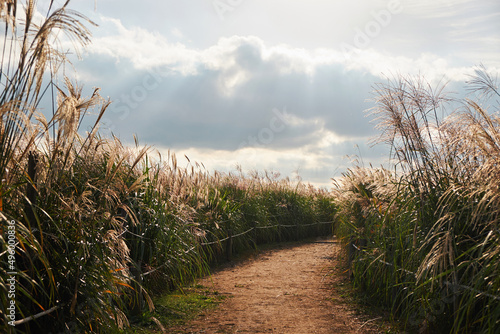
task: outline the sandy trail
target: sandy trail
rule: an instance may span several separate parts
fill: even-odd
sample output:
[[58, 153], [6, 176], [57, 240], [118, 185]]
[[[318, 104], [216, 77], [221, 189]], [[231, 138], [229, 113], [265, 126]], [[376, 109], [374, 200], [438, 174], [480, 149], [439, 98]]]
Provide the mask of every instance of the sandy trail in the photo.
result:
[[334, 239], [319, 239], [310, 243], [289, 245], [260, 252], [258, 256], [236, 264], [231, 264], [216, 272], [209, 278], [202, 279], [200, 283], [228, 296], [220, 306], [204, 313], [187, 325], [177, 329], [177, 333], [284, 333], [288, 334], [337, 333], [378, 333], [372, 322], [368, 323], [362, 320], [343, 302], [337, 287], [342, 278], [332, 274], [332, 268], [337, 260], [338, 245]]

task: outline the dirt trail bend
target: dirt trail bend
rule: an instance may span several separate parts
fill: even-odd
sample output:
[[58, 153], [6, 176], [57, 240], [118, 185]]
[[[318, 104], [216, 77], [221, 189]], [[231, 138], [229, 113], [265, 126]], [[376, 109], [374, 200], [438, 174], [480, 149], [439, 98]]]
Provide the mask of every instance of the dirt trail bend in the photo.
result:
[[340, 293], [335, 287], [340, 278], [332, 274], [331, 269], [337, 259], [338, 246], [334, 239], [319, 239], [310, 243], [290, 245], [271, 250], [263, 251], [255, 258], [231, 265], [215, 273], [210, 277], [199, 282], [207, 287], [212, 287], [220, 293], [229, 296], [222, 304], [215, 309], [202, 314], [188, 325], [178, 329], [178, 333], [284, 333], [288, 334], [337, 333], [378, 333], [370, 324], [358, 318], [353, 310], [342, 303]]

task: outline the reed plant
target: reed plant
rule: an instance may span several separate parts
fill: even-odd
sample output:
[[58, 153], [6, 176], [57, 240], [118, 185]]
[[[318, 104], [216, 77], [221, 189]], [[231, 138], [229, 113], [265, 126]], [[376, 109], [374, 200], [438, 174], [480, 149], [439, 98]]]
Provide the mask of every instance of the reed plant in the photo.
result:
[[[92, 23], [81, 15], [67, 8], [68, 2], [58, 9], [53, 8], [54, 3], [50, 1], [46, 17], [39, 13], [36, 1], [0, 1], [0, 11], [4, 26], [0, 80], [3, 89], [0, 96], [0, 152], [1, 244], [2, 264], [0, 277], [2, 332], [41, 332], [48, 324], [56, 331], [67, 329], [86, 331], [127, 323], [119, 306], [123, 299], [119, 296], [127, 285], [127, 274], [121, 271], [127, 261], [128, 250], [118, 236], [119, 222], [114, 219], [113, 211], [120, 205], [113, 182], [116, 175], [110, 168], [115, 161], [101, 165], [90, 164], [91, 150], [101, 153], [97, 148], [100, 144], [96, 136], [97, 122], [91, 133], [82, 138], [78, 133], [81, 117], [91, 110], [98, 109], [98, 121], [109, 104], [100, 98], [97, 91], [89, 98], [81, 97], [81, 90], [68, 79], [56, 76], [56, 71], [67, 60], [57, 48], [60, 32], [77, 44], [86, 45], [90, 40], [90, 34], [83, 22]], [[7, 282], [13, 267], [7, 265], [5, 232], [9, 221], [15, 222], [16, 251], [15, 264], [15, 297], [8, 297], [7, 290], [13, 286]], [[39, 113], [38, 107], [46, 93], [52, 91], [58, 100], [50, 119]], [[101, 166], [107, 173], [98, 188], [88, 182]], [[7, 306], [14, 300], [16, 319], [8, 318]], [[99, 153], [94, 160], [102, 164], [109, 157]], [[56, 313], [59, 320], [53, 325]], [[36, 314], [41, 320], [33, 321]]]
[[500, 327], [500, 304], [498, 210], [498, 173], [499, 133], [498, 98], [500, 97], [496, 79], [481, 65], [467, 83], [470, 91], [469, 97], [459, 100], [446, 93], [443, 86], [433, 87], [422, 78], [399, 78], [377, 86], [375, 105], [371, 112], [382, 134], [377, 141], [387, 143], [395, 163], [393, 172], [383, 169], [366, 169], [356, 168], [346, 173], [338, 186], [338, 195], [341, 205], [339, 230], [350, 258], [354, 281], [375, 300], [391, 307], [395, 314], [405, 320], [407, 330], [416, 332], [495, 333]]
[[[60, 50], [59, 37], [64, 37], [83, 47], [91, 40], [86, 25], [94, 23], [68, 8], [69, 0], [59, 9], [53, 0], [42, 10], [35, 1], [2, 0], [0, 4], [0, 17], [4, 25], [0, 74], [0, 229], [0, 331], [9, 333], [70, 333], [117, 332], [148, 315], [154, 321], [154, 297], [208, 272], [209, 263], [221, 260], [227, 247], [222, 240], [231, 235], [239, 235], [230, 246], [234, 252], [246, 250], [264, 242], [331, 233], [331, 224], [309, 225], [320, 221], [332, 221], [336, 208], [331, 194], [269, 173], [251, 175], [209, 172], [201, 164], [189, 161], [181, 167], [174, 153], [157, 154], [149, 147], [125, 147], [117, 138], [104, 138], [99, 135], [99, 122], [111, 102], [102, 98], [96, 88], [89, 97], [84, 96], [82, 87], [61, 73], [68, 61]], [[8, 231], [11, 221], [15, 223], [15, 260], [10, 268]], [[89, 114], [95, 115], [95, 122], [87, 133], [79, 127]], [[15, 298], [8, 297], [13, 285], [9, 280], [15, 270]], [[12, 299], [15, 303], [15, 320], [8, 317]], [[54, 106], [44, 114], [40, 112], [41, 104]]]

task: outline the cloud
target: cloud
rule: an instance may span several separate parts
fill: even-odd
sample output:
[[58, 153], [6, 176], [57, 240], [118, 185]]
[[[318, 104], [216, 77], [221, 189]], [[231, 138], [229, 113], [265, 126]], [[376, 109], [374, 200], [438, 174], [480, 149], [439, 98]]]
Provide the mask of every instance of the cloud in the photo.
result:
[[182, 33], [180, 29], [176, 28], [172, 29], [171, 32], [172, 36], [173, 36], [179, 39], [183, 39], [184, 38], [184, 34]]
[[112, 57], [117, 63], [127, 58], [135, 69], [145, 69], [160, 65], [175, 65], [177, 70], [185, 74], [194, 73], [195, 69], [192, 65], [196, 63], [199, 57], [199, 53], [195, 50], [189, 49], [184, 45], [180, 43], [171, 43], [162, 35], [158, 32], [152, 32], [140, 27], [126, 28], [119, 19], [105, 17], [101, 17], [102, 24], [102, 28], [112, 33], [105, 36], [94, 38], [93, 42], [88, 49], [88, 53]]
[[[125, 27], [119, 19], [101, 17], [108, 35], [95, 38], [92, 45], [88, 48], [89, 53], [112, 57], [117, 62], [128, 60], [136, 70], [150, 69], [161, 66], [167, 66], [184, 75], [198, 75], [202, 69], [220, 72], [220, 88], [230, 94], [232, 88], [246, 81], [254, 69], [264, 66], [280, 74], [300, 73], [313, 75], [317, 68], [327, 65], [333, 66], [340, 65], [347, 69], [354, 69], [367, 71], [380, 78], [382, 73], [397, 70], [403, 73], [419, 72], [435, 77], [436, 67], [439, 71], [438, 76], [457, 74], [457, 67], [452, 65], [445, 58], [429, 52], [417, 54], [413, 57], [393, 55], [370, 48], [360, 49], [353, 46], [354, 50], [332, 49], [317, 49], [309, 50], [283, 45], [267, 46], [260, 38], [253, 36], [236, 36], [220, 38], [217, 44], [202, 50], [189, 47], [179, 42], [172, 43], [164, 36], [157, 32], [138, 27]], [[181, 36], [182, 32], [177, 28], [173, 30], [176, 35]], [[493, 43], [497, 38], [483, 37]], [[461, 80], [461, 77], [453, 77], [454, 80]], [[458, 68], [462, 73], [464, 68]]]
[[204, 163], [207, 167], [227, 171], [238, 163], [249, 169], [278, 169], [286, 175], [301, 168], [303, 176], [322, 184], [349, 165], [343, 157], [359, 150], [363, 158], [376, 164], [383, 163], [383, 148], [369, 149], [366, 142], [377, 133], [363, 111], [373, 106], [369, 100], [374, 84], [399, 73], [424, 75], [431, 83], [450, 81], [454, 83], [463, 81], [472, 70], [464, 66], [457, 66], [447, 58], [428, 52], [409, 56], [395, 55], [372, 48], [360, 49], [346, 56], [340, 49], [312, 49], [295, 48], [285, 44], [269, 45], [257, 36], [234, 36], [220, 38], [216, 44], [205, 48], [194, 48], [183, 40], [183, 32], [179, 29], [168, 32], [182, 42], [173, 42], [160, 33], [137, 27], [126, 27], [120, 20], [102, 17], [108, 35], [95, 38], [87, 56], [90, 61], [83, 63], [83, 79], [95, 77], [105, 93], [114, 100], [105, 117], [104, 124], [123, 139], [130, 140], [135, 133], [141, 141], [166, 151], [167, 147]]
[[[300, 125], [290, 125], [269, 144], [280, 148], [309, 146], [317, 129], [312, 124], [320, 124], [338, 140], [347, 140], [358, 137], [360, 132], [369, 135], [375, 133], [362, 112], [371, 106], [366, 102], [374, 83], [385, 80], [384, 73], [391, 77], [391, 70], [396, 69], [402, 73], [424, 73], [429, 81], [463, 80], [468, 69], [451, 67], [445, 59], [431, 54], [424, 54], [416, 59], [405, 57], [391, 57], [370, 49], [355, 54], [347, 59], [339, 51], [322, 49], [312, 50], [297, 49], [284, 45], [268, 46], [260, 39], [254, 36], [221, 38], [217, 44], [204, 50], [195, 50], [178, 43], [171, 44], [162, 36], [137, 28], [126, 29], [118, 20], [105, 19], [115, 25], [117, 36], [98, 38], [90, 52], [98, 55], [107, 54], [115, 60], [116, 71], [124, 70], [115, 81], [120, 83], [121, 94], [113, 94], [119, 99], [111, 109], [128, 111], [114, 115], [127, 120], [120, 125], [126, 133], [136, 132], [149, 142], [160, 143], [170, 143], [179, 147], [195, 147], [235, 149], [267, 126], [272, 117], [271, 110], [285, 106], [300, 121]], [[132, 71], [134, 75], [126, 78], [126, 73]], [[155, 89], [146, 89], [147, 82]]]
[[[316, 186], [330, 188], [332, 184], [331, 178], [339, 177], [347, 168], [351, 167], [354, 160], [360, 165], [370, 162], [374, 167], [387, 163], [386, 148], [380, 144], [374, 147], [367, 146], [366, 141], [357, 142], [353, 141], [344, 141], [312, 149], [308, 147], [280, 149], [265, 147], [247, 147], [236, 150], [229, 150], [194, 148], [176, 149], [175, 154], [179, 157], [186, 155], [192, 163], [201, 162], [208, 171], [236, 172], [237, 166], [241, 166], [244, 172], [255, 171], [278, 171], [284, 176], [299, 175], [303, 180]], [[165, 157], [172, 148], [163, 146], [154, 146]]]

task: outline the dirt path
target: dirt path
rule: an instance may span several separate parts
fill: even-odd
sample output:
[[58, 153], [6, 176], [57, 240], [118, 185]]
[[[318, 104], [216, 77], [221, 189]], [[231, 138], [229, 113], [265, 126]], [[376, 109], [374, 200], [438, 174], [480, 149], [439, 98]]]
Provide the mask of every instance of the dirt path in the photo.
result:
[[177, 329], [180, 333], [284, 333], [288, 334], [337, 333], [380, 333], [372, 321], [361, 319], [342, 300], [341, 292], [337, 288], [342, 278], [332, 274], [332, 267], [336, 261], [338, 246], [334, 239], [320, 239], [310, 243], [283, 246], [279, 249], [263, 251], [255, 258], [231, 265], [213, 274], [211, 278], [204, 279], [200, 283], [208, 287], [213, 286], [216, 291], [229, 296], [220, 306], [201, 315], [187, 326]]

